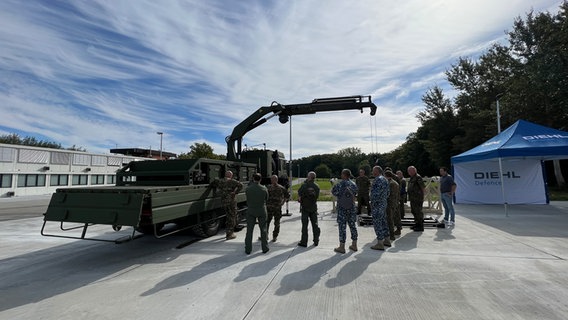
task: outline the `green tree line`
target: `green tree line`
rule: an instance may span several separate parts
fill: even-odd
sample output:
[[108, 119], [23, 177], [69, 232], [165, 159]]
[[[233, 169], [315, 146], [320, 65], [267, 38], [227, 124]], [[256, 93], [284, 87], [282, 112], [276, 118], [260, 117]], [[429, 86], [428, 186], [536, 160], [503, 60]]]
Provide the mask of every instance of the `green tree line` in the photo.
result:
[[[530, 12], [523, 18], [518, 16], [514, 21], [512, 31], [507, 32], [507, 43], [493, 45], [478, 58], [460, 57], [445, 73], [446, 79], [456, 94], [451, 100], [438, 85], [431, 87], [422, 97], [424, 108], [417, 116], [421, 126], [416, 131], [410, 134], [401, 146], [389, 153], [367, 155], [354, 148], [343, 149], [336, 154], [317, 155], [299, 159], [293, 165], [295, 170], [298, 164], [302, 175], [324, 163], [330, 175], [337, 176], [342, 168], [357, 169], [374, 163], [404, 170], [409, 165], [415, 165], [423, 175], [437, 175], [439, 166], [450, 166], [450, 158], [482, 143], [497, 134], [496, 103], [500, 103], [501, 127], [506, 128], [518, 120], [522, 119], [561, 130], [568, 130], [568, 2], [563, 1], [557, 13], [544, 12], [540, 13]], [[547, 163], [547, 172], [557, 173], [549, 177], [549, 181], [563, 184], [562, 170], [568, 173], [568, 160]]]
[[75, 146], [75, 145], [67, 148], [63, 148], [60, 143], [52, 142], [54, 141], [40, 140], [31, 136], [21, 137], [15, 133], [0, 135], [0, 143], [6, 144], [23, 145], [28, 146], [48, 148], [57, 149], [62, 149], [78, 151], [86, 152], [87, 150], [84, 148]]

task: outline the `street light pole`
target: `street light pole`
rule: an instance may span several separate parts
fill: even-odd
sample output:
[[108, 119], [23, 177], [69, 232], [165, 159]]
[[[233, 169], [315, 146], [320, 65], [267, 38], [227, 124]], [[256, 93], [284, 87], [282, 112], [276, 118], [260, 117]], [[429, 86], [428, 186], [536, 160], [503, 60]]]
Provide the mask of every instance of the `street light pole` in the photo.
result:
[[[502, 159], [499, 155], [498, 159], [501, 187], [502, 194], [505, 213], [506, 217], [508, 217], [508, 207], [506, 199], [505, 189], [504, 185], [503, 168]], [[500, 112], [499, 99], [504, 93], [501, 93], [496, 96], [496, 104], [497, 124], [498, 134], [502, 133], [501, 132], [500, 116]]]
[[159, 157], [161, 161], [162, 159], [162, 148], [163, 136], [163, 132], [157, 132], [158, 135], [160, 135], [160, 150]]

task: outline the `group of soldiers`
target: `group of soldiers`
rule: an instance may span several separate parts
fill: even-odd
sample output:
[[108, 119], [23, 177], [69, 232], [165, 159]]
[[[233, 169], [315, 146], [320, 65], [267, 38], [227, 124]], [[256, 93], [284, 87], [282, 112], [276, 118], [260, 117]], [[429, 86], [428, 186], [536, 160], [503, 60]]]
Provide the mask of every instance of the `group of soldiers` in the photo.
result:
[[[339, 246], [333, 250], [339, 253], [345, 253], [346, 229], [347, 224], [350, 229], [352, 243], [348, 248], [357, 252], [357, 241], [358, 235], [356, 225], [358, 215], [362, 214], [363, 207], [367, 208], [367, 214], [371, 216], [378, 242], [370, 248], [377, 250], [383, 250], [387, 247], [401, 234], [402, 224], [407, 196], [410, 201], [411, 211], [414, 217], [415, 223], [412, 229], [418, 232], [424, 231], [422, 206], [424, 198], [424, 182], [414, 166], [408, 167], [409, 181], [405, 180], [403, 174], [400, 170], [395, 173], [388, 167], [384, 170], [379, 165], [372, 168], [373, 179], [369, 178], [363, 168], [359, 172], [359, 176], [355, 179], [355, 183], [351, 181], [351, 171], [347, 169], [342, 170], [341, 182], [333, 186], [332, 193], [337, 199], [337, 219], [339, 231]], [[355, 207], [355, 194], [357, 201], [357, 207]]]
[[[412, 229], [417, 232], [424, 231], [422, 207], [424, 199], [424, 182], [414, 166], [408, 167], [407, 171], [410, 177], [408, 183], [400, 170], [395, 173], [389, 168], [382, 169], [379, 165], [372, 168], [372, 180], [367, 176], [364, 170], [360, 170], [355, 183], [351, 179], [351, 171], [347, 169], [342, 170], [341, 181], [332, 187], [332, 194], [338, 199], [337, 218], [339, 233], [339, 246], [333, 251], [345, 254], [346, 229], [349, 225], [352, 242], [349, 249], [357, 252], [357, 215], [361, 214], [364, 206], [372, 219], [378, 242], [370, 248], [377, 250], [385, 250], [401, 233], [402, 225], [401, 220], [404, 216], [405, 204], [408, 198], [415, 223]], [[288, 189], [279, 184], [277, 175], [271, 176], [271, 183], [266, 187], [261, 184], [261, 175], [257, 173], [245, 191], [247, 198], [247, 233], [245, 239], [245, 252], [250, 255], [252, 248], [252, 236], [254, 225], [258, 222], [261, 233], [260, 239], [263, 253], [268, 252], [268, 235], [270, 224], [274, 219], [274, 226], [271, 242], [276, 242], [280, 231], [280, 222], [282, 215], [282, 206], [290, 197]], [[298, 246], [306, 247], [308, 240], [308, 223], [312, 226], [313, 245], [318, 246], [321, 232], [318, 225], [317, 201], [320, 191], [314, 172], [309, 172], [306, 179], [297, 191], [301, 209], [302, 233]], [[236, 196], [243, 188], [243, 183], [233, 179], [232, 171], [227, 171], [223, 180], [217, 180], [214, 186], [220, 191], [226, 216], [226, 240], [236, 239], [234, 232], [237, 225]]]
[[[257, 220], [261, 230], [260, 238], [262, 249], [264, 253], [268, 252], [268, 233], [272, 220], [274, 220], [274, 228], [272, 234], [272, 242], [276, 242], [280, 231], [280, 223], [282, 216], [282, 206], [289, 198], [289, 193], [287, 189], [278, 183], [278, 176], [275, 175], [271, 176], [271, 182], [267, 187], [260, 184], [261, 178], [260, 174], [254, 174], [252, 183], [245, 190], [247, 197], [247, 203], [248, 207], [246, 216], [247, 226], [247, 233], [245, 239], [245, 251], [248, 255], [252, 249], [252, 233]], [[223, 204], [223, 209], [226, 216], [226, 240], [231, 240], [236, 238], [235, 229], [238, 225], [237, 216], [237, 205], [236, 196], [243, 188], [243, 184], [233, 178], [233, 172], [227, 171], [223, 180], [215, 180], [212, 186], [216, 188], [220, 194]]]

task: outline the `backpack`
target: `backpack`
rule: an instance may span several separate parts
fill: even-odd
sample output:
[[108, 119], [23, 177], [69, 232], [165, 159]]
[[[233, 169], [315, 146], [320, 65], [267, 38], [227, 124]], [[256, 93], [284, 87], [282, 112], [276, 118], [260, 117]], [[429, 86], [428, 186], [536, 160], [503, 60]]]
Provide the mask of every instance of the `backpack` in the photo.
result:
[[307, 188], [305, 193], [302, 197], [302, 201], [303, 205], [310, 206], [316, 204], [317, 199], [316, 198], [316, 192], [314, 188], [308, 187], [310, 188]]
[[355, 195], [348, 189], [350, 188], [345, 188], [345, 189], [342, 194], [338, 197], [338, 205], [341, 209], [348, 210], [353, 209], [354, 207]]

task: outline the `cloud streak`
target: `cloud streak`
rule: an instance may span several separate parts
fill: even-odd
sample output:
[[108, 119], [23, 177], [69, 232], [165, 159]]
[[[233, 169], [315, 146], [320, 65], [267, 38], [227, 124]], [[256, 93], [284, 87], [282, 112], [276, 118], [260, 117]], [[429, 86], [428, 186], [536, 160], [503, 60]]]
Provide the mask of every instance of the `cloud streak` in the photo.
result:
[[[269, 2], [265, 1], [135, 1], [4, 1], [0, 2], [0, 113], [0, 132], [15, 132], [84, 147], [90, 151], [105, 152], [114, 147], [154, 147], [160, 143], [156, 131], [164, 132], [164, 149], [176, 153], [187, 152], [193, 142], [206, 142], [214, 146], [216, 153], [226, 153], [224, 139], [237, 124], [261, 106], [268, 105], [274, 100], [284, 104], [305, 103], [317, 98], [370, 93], [379, 107], [377, 119], [355, 112], [324, 113], [292, 119], [293, 157], [334, 152], [345, 147], [358, 146], [365, 152], [386, 152], [395, 148], [418, 126], [415, 116], [422, 106], [420, 98], [433, 84], [448, 88], [442, 73], [461, 55], [477, 55], [496, 41], [502, 41], [516, 16], [523, 16], [530, 10], [556, 10], [560, 2], [548, 0], [495, 2], [491, 1], [406, 1], [400, 4], [389, 1], [327, 1], [324, 6], [318, 1]], [[244, 141], [250, 145], [266, 143], [269, 148], [289, 150], [289, 128], [273, 121], [247, 134]], [[378, 136], [371, 135], [371, 126], [376, 122]]]

